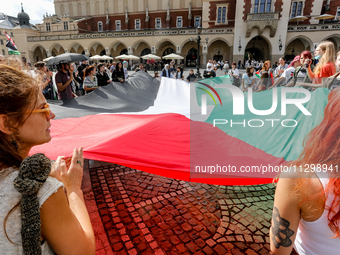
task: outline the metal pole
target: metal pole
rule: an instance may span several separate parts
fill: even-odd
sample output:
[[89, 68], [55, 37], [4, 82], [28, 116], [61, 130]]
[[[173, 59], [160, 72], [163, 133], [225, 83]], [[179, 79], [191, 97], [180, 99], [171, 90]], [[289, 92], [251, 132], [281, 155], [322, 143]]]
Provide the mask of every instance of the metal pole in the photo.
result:
[[198, 48], [197, 55], [197, 67], [196, 78], [202, 78], [199, 70], [200, 64], [200, 45], [201, 37], [198, 35], [196, 39], [197, 39], [197, 44]]

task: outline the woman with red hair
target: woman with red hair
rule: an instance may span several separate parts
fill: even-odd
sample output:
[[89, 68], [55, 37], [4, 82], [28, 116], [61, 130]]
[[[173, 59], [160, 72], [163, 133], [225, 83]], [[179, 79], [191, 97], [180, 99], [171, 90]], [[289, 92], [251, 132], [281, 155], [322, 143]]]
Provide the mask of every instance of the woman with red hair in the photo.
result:
[[275, 194], [272, 222], [270, 233], [271, 245], [271, 250], [273, 254], [291, 254], [293, 247], [300, 254], [317, 255], [324, 254], [331, 255], [339, 254], [340, 246], [340, 172], [340, 88], [336, 88], [328, 96], [328, 103], [325, 108], [323, 121], [315, 128], [310, 133], [307, 137], [306, 143], [303, 151], [298, 159], [291, 163], [290, 171], [281, 173], [277, 186]]
[[318, 88], [323, 86], [323, 81], [327, 78], [335, 74], [336, 73], [335, 60], [335, 50], [334, 45], [332, 42], [326, 41], [321, 43], [320, 43], [316, 50], [319, 54], [318, 56], [322, 55], [321, 56], [320, 60], [318, 63], [315, 67], [313, 71], [312, 70], [310, 64], [307, 64], [307, 71], [311, 80], [312, 80], [312, 83], [308, 84], [309, 83], [297, 83], [296, 86], [303, 86], [307, 87]]
[[314, 66], [309, 62], [313, 59], [311, 52], [306, 50], [307, 51], [303, 51], [299, 56], [300, 66], [296, 68], [293, 74], [293, 80], [289, 82], [286, 86], [286, 87], [290, 87], [295, 86], [297, 82], [307, 83], [311, 83], [312, 82], [307, 71], [307, 66], [311, 64], [310, 68], [314, 70]]
[[268, 87], [273, 85], [274, 84], [273, 71], [271, 67], [271, 62], [272, 61], [268, 60], [264, 62], [263, 67], [260, 73], [262, 74], [264, 72], [268, 72], [268, 80], [269, 78], [268, 84], [266, 88], [268, 88]]

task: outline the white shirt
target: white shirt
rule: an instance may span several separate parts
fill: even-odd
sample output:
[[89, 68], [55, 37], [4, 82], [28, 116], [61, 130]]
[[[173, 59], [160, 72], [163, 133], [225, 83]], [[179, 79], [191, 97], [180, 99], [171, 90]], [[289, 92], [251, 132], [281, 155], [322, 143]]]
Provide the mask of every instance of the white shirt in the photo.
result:
[[[13, 182], [15, 178], [18, 174], [18, 170], [13, 170], [13, 168], [9, 168], [9, 169], [1, 171], [9, 171], [8, 173], [0, 182], [1, 187], [0, 192], [1, 203], [0, 210], [0, 222], [2, 223], [0, 229], [0, 246], [1, 254], [23, 254], [22, 240], [21, 235], [21, 216], [20, 207], [13, 211], [9, 216], [6, 223], [6, 230], [9, 238], [14, 244], [11, 243], [7, 238], [5, 234], [3, 226], [4, 220], [8, 213], [20, 200], [22, 196], [14, 187]], [[52, 177], [48, 177], [43, 185], [39, 191], [37, 197], [39, 201], [40, 208], [44, 203], [52, 194], [56, 193], [59, 188], [64, 185], [56, 179]], [[42, 254], [45, 255], [55, 254], [51, 248], [46, 240], [41, 246]]]
[[242, 75], [242, 79], [244, 80], [244, 88], [246, 89], [250, 86], [251, 86], [252, 83], [255, 78], [255, 77], [254, 73], [253, 76], [249, 77], [248, 77], [247, 73], [245, 73]]
[[285, 70], [289, 67], [288, 66], [286, 63], [284, 66], [279, 65], [275, 70], [274, 74], [277, 75], [280, 69], [281, 70]]
[[294, 77], [293, 76], [293, 72], [294, 74], [295, 68], [292, 66], [288, 68], [281, 74], [280, 78], [281, 77], [287, 78], [286, 79], [287, 82], [290, 78]]
[[[315, 221], [311, 222], [304, 221], [302, 218], [300, 221], [295, 240], [294, 245], [295, 250], [301, 255], [338, 255], [340, 250], [340, 242], [339, 238], [331, 238], [335, 236], [328, 226], [328, 209], [331, 205], [334, 198], [334, 194], [327, 194], [328, 196], [326, 201], [326, 205], [323, 213], [321, 217]], [[329, 178], [325, 178], [324, 173], [315, 172], [318, 176], [322, 184], [325, 191], [327, 185], [329, 181]]]
[[234, 70], [232, 69], [229, 70], [229, 73], [235, 75], [239, 76], [239, 71], [236, 67]]

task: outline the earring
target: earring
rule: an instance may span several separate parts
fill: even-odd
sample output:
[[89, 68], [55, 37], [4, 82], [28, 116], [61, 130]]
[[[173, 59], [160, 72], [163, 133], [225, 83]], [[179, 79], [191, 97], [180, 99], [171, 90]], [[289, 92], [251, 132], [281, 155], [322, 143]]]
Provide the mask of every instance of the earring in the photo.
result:
[[16, 139], [15, 141], [13, 137], [12, 136], [12, 140], [11, 144], [17, 149], [18, 149], [18, 145]]

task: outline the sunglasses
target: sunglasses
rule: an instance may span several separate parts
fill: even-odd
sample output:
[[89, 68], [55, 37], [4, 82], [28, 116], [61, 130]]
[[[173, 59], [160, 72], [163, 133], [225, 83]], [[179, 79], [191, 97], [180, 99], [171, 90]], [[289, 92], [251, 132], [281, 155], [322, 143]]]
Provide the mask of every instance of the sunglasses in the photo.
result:
[[28, 111], [25, 113], [45, 113], [47, 118], [48, 117], [50, 116], [50, 108], [48, 103], [45, 103], [42, 109], [37, 109], [32, 111]]

